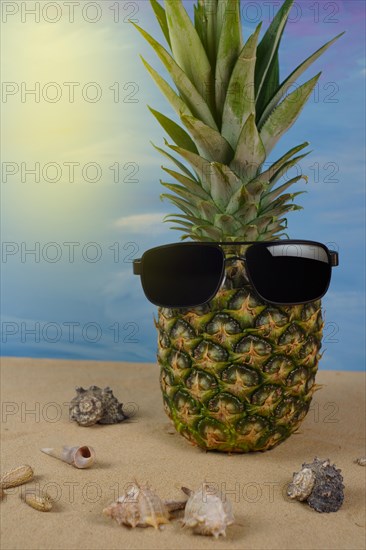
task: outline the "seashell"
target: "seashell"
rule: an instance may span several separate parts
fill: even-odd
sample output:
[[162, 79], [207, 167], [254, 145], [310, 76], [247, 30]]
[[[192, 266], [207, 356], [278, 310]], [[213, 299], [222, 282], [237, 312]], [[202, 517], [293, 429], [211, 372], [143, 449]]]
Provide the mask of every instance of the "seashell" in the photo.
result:
[[112, 424], [119, 423], [123, 421], [129, 417], [123, 412], [123, 404], [119, 402], [113, 394], [112, 388], [106, 387], [102, 392], [104, 409], [102, 418], [99, 421], [100, 424]]
[[90, 386], [88, 390], [81, 387], [76, 387], [77, 395], [71, 400], [70, 407], [70, 420], [76, 421], [79, 425], [87, 427], [97, 423], [102, 424], [112, 424], [121, 422], [127, 418], [123, 410], [123, 406], [114, 396], [112, 390], [108, 387], [102, 389], [96, 386]]
[[294, 473], [293, 482], [289, 485], [287, 493], [290, 498], [295, 499], [302, 501], [306, 500], [310, 495], [313, 489], [315, 482], [316, 476], [311, 468], [302, 467], [304, 468], [297, 473]]
[[98, 422], [103, 417], [103, 402], [100, 388], [92, 385], [87, 391], [81, 387], [76, 387], [77, 396], [73, 398], [70, 404], [70, 419], [76, 421], [79, 425], [86, 426], [90, 426]]
[[366, 457], [360, 457], [355, 460], [355, 464], [356, 463], [361, 466], [366, 466]]
[[46, 494], [30, 493], [26, 493], [24, 496], [24, 501], [30, 506], [35, 509], [39, 511], [46, 512], [50, 511], [52, 509], [52, 505], [50, 497]]
[[64, 446], [61, 448], [43, 448], [40, 450], [44, 453], [59, 459], [77, 468], [82, 469], [88, 468], [92, 466], [95, 461], [96, 454], [93, 448], [88, 446]]
[[293, 473], [293, 481], [288, 485], [287, 493], [290, 498], [302, 501], [306, 500], [310, 507], [319, 512], [334, 512], [338, 511], [342, 504], [344, 499], [344, 491], [343, 478], [341, 474], [341, 470], [330, 464], [330, 459], [322, 460], [316, 457], [313, 462], [308, 464], [304, 463], [301, 470], [297, 473]]
[[226, 536], [226, 527], [234, 523], [234, 517], [231, 504], [229, 500], [222, 501], [220, 497], [212, 492], [209, 484], [204, 483], [200, 489], [194, 492], [189, 489], [182, 487], [183, 492], [190, 495], [185, 507], [185, 513], [183, 521], [183, 526], [192, 527], [194, 533], [202, 535], [213, 535], [216, 539], [221, 535]]
[[23, 465], [13, 469], [6, 473], [1, 477], [0, 485], [2, 489], [6, 489], [18, 486], [24, 484], [33, 479], [34, 473], [32, 468], [28, 465]]
[[132, 527], [144, 527], [151, 526], [157, 529], [163, 524], [169, 523], [169, 511], [158, 495], [147, 486], [140, 485], [136, 482], [131, 485], [129, 489], [113, 503], [102, 511], [104, 514], [116, 520], [119, 525], [124, 525]]

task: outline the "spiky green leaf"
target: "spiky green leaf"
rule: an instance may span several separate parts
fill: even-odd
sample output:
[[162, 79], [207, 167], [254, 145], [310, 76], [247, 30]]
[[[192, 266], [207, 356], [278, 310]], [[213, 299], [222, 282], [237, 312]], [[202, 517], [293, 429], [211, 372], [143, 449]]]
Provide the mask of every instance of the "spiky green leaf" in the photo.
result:
[[209, 221], [213, 223], [216, 215], [221, 212], [220, 211], [220, 210], [214, 202], [210, 199], [210, 200], [203, 201], [199, 201], [197, 204], [197, 209], [202, 217], [203, 220], [205, 220]]
[[257, 227], [259, 232], [261, 233], [268, 230], [269, 225], [273, 222], [273, 216], [269, 214], [267, 215], [260, 216], [251, 222], [251, 223]]
[[197, 154], [191, 153], [191, 152], [176, 146], [168, 145], [170, 149], [174, 150], [176, 152], [184, 158], [191, 166], [195, 171], [200, 182], [205, 191], [210, 192], [209, 178], [210, 170], [210, 162]]
[[184, 114], [192, 115], [192, 113], [185, 102], [182, 99], [171, 87], [149, 64], [145, 59], [141, 56], [142, 61], [145, 67], [155, 82], [162, 92], [166, 97], [175, 110], [179, 115]]
[[283, 31], [287, 21], [288, 16], [294, 0], [285, 0], [281, 7], [274, 18], [263, 37], [258, 46], [257, 61], [255, 72], [255, 83], [256, 97], [259, 96], [266, 79], [267, 74], [271, 67], [272, 61], [277, 51]]
[[165, 8], [173, 57], [192, 83], [209, 105], [211, 104], [210, 92], [210, 88], [212, 77], [211, 66], [205, 50], [195, 28], [184, 7], [181, 0], [165, 0]]
[[217, 160], [218, 162], [229, 163], [234, 154], [232, 148], [222, 135], [219, 132], [211, 128], [198, 119], [194, 117], [184, 115], [180, 118], [192, 136], [197, 146], [199, 154], [209, 161]]
[[286, 97], [272, 113], [268, 118], [260, 131], [260, 135], [266, 151], [267, 155], [286, 131], [291, 127], [298, 117], [301, 111], [313, 90], [319, 78], [321, 73], [312, 78]]
[[286, 174], [290, 169], [298, 164], [301, 160], [311, 153], [309, 152], [306, 153], [295, 157], [289, 161], [284, 164], [273, 176], [270, 181], [267, 191], [268, 191], [274, 187], [274, 186], [280, 178]]
[[171, 46], [170, 41], [169, 31], [167, 21], [165, 10], [157, 0], [150, 0], [151, 5], [155, 14], [157, 20], [161, 28], [166, 40], [169, 45], [170, 46]]
[[268, 204], [265, 208], [261, 204], [258, 210], [261, 215], [264, 214], [270, 213], [274, 216], [278, 216], [290, 211], [302, 209], [303, 208], [299, 206], [294, 204], [289, 204], [288, 201], [293, 201], [296, 196], [304, 193], [304, 191], [300, 191], [295, 193], [289, 194], [285, 194], [276, 199], [272, 204]]
[[192, 202], [200, 198], [200, 196], [190, 191], [185, 187], [177, 184], [161, 181], [160, 180], [161, 185], [162, 185], [168, 189], [186, 200], [191, 204], [192, 204]]
[[177, 145], [181, 147], [196, 153], [198, 152], [196, 147], [193, 141], [187, 132], [183, 128], [167, 117], [149, 106], [148, 107], [150, 111], [158, 121], [160, 124], [175, 143]]
[[195, 215], [195, 210], [190, 203], [186, 200], [176, 196], [177, 195], [172, 195], [167, 193], [163, 193], [160, 195], [161, 199], [167, 199], [181, 210], [187, 214], [191, 215]]
[[244, 185], [243, 185], [234, 193], [233, 193], [225, 210], [229, 214], [236, 214], [241, 207], [242, 209], [244, 205], [248, 205], [251, 201], [251, 198], [249, 194]]
[[309, 145], [308, 141], [301, 144], [293, 148], [284, 155], [270, 166], [270, 168], [264, 171], [258, 176], [257, 180], [265, 181], [269, 182], [273, 176], [277, 173], [278, 170], [282, 168], [289, 159], [294, 155]]
[[265, 79], [265, 83], [261, 90], [259, 95], [256, 100], [256, 122], [259, 129], [259, 120], [260, 120], [265, 107], [278, 89], [280, 84], [279, 60], [278, 47], [272, 60]]
[[235, 217], [239, 220], [240, 220], [243, 225], [250, 225], [258, 216], [258, 207], [252, 202], [248, 202], [250, 203], [245, 203], [242, 207], [235, 212]]
[[213, 162], [210, 165], [209, 173], [206, 174], [207, 178], [207, 185], [209, 188], [212, 199], [222, 212], [224, 212], [229, 202], [232, 195], [236, 190], [233, 186], [233, 183], [237, 187], [241, 186], [240, 180], [235, 176], [235, 181], [231, 176], [232, 172], [225, 165]]
[[223, 110], [223, 120], [221, 132], [225, 138], [235, 150], [243, 124], [249, 115], [255, 111], [255, 96], [253, 83], [256, 58], [256, 48], [259, 31], [261, 25], [258, 25], [256, 31], [251, 35], [241, 51], [232, 73], [227, 92]]
[[256, 126], [255, 119], [255, 114], [251, 113], [244, 124], [241, 132], [239, 138], [234, 158], [230, 166], [240, 177], [244, 184], [255, 177], [264, 161], [266, 157], [266, 152]]
[[232, 0], [228, 2], [221, 2], [226, 5], [220, 9], [223, 11], [222, 20], [217, 22], [217, 27], [220, 27], [220, 34], [217, 34], [217, 40], [218, 46], [217, 59], [215, 73], [215, 89], [216, 109], [221, 118], [225, 98], [231, 75], [236, 61], [242, 48], [242, 29], [240, 15], [240, 2], [237, 0]]
[[205, 50], [211, 65], [211, 67], [215, 67], [216, 61], [216, 37], [217, 15], [217, 1], [203, 1], [205, 19], [206, 27], [206, 41]]
[[207, 52], [207, 27], [204, 9], [204, 6], [202, 2], [198, 2], [198, 4], [193, 6], [194, 10], [194, 22], [195, 28], [203, 46]]
[[[189, 214], [168, 214], [168, 215], [164, 217], [163, 221], [174, 221], [177, 223], [187, 223], [182, 221], [183, 220], [187, 220], [194, 224], [201, 224], [203, 220], [194, 216], [192, 216]], [[177, 218], [177, 220], [174, 219]]]
[[[268, 206], [274, 204], [275, 199], [281, 195], [284, 196], [282, 193], [303, 178], [307, 182], [308, 178], [303, 175], [299, 175], [289, 180], [277, 188], [270, 192], [265, 194], [262, 198], [260, 203], [261, 209], [265, 209]], [[293, 196], [294, 196], [302, 192], [294, 193]]]
[[[194, 176], [187, 167], [172, 155], [163, 149], [158, 147], [151, 142], [154, 148], [171, 161], [183, 172], [190, 178], [193, 180], [195, 180]], [[166, 140], [164, 145], [169, 146], [168, 142]]]
[[216, 123], [206, 102], [187, 75], [163, 46], [156, 41], [153, 37], [135, 23], [132, 23], [140, 33], [152, 47], [159, 58], [168, 71], [182, 97], [183, 101], [186, 105], [184, 111], [189, 110], [210, 126], [217, 129]]
[[206, 200], [209, 199], [209, 195], [201, 186], [198, 182], [190, 178], [188, 178], [181, 174], [173, 170], [163, 167], [163, 170], [173, 177], [187, 189], [191, 194], [199, 197]]
[[221, 230], [223, 234], [235, 234], [236, 232], [241, 226], [240, 222], [232, 216], [225, 213], [226, 214], [219, 214], [215, 216], [214, 225]]
[[[239, 2], [241, 0], [223, 0], [219, 1], [217, 0], [216, 17], [216, 43], [218, 47], [224, 23], [225, 16], [227, 7], [230, 2], [233, 6], [235, 2]], [[233, 9], [235, 10], [235, 6]]]
[[262, 195], [268, 188], [270, 184], [269, 181], [263, 180], [262, 180], [260, 176], [259, 176], [246, 184], [246, 190], [255, 202], [259, 202], [259, 200]]
[[276, 91], [271, 100], [267, 103], [266, 107], [259, 120], [258, 127], [260, 128], [281, 99], [285, 96], [290, 87], [294, 85], [304, 72], [336, 41], [345, 33], [343, 32], [318, 49], [315, 53], [310, 56], [292, 72], [288, 78], [278, 87], [274, 88]]

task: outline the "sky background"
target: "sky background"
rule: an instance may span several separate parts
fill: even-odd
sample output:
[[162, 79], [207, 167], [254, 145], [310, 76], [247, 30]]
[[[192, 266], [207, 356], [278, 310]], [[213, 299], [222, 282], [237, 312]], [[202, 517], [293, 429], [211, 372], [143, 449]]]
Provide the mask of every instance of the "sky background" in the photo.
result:
[[[61, 1], [45, 10], [34, 2], [2, 2], [2, 126], [1, 237], [2, 241], [1, 278], [2, 322], [1, 355], [151, 362], [156, 358], [156, 335], [153, 319], [157, 309], [144, 298], [139, 279], [132, 275], [132, 261], [152, 246], [178, 241], [180, 235], [161, 220], [173, 208], [160, 200], [163, 159], [150, 144], [163, 145], [164, 132], [147, 109], [148, 104], [172, 117], [172, 110], [146, 72], [138, 55], [142, 54], [156, 69], [161, 70], [157, 57], [128, 21], [130, 17], [163, 42], [148, 1], [80, 2], [73, 13]], [[340, 250], [340, 266], [334, 270], [330, 289], [323, 301], [325, 319], [323, 369], [363, 370], [365, 357], [365, 157], [365, 67], [364, 2], [356, 0], [328, 2], [300, 1], [292, 9], [280, 52], [281, 79], [285, 78], [302, 60], [343, 30], [348, 32], [307, 71], [302, 81], [323, 70], [319, 85], [296, 124], [279, 143], [269, 158], [274, 160], [293, 146], [309, 140], [312, 152], [300, 165], [309, 178], [307, 193], [298, 198], [304, 210], [288, 215], [290, 237], [321, 241]], [[263, 33], [280, 2], [241, 2], [244, 36], [248, 36], [261, 19], [264, 23]], [[183, 2], [191, 14], [194, 2]], [[302, 181], [295, 190], [306, 190]]]

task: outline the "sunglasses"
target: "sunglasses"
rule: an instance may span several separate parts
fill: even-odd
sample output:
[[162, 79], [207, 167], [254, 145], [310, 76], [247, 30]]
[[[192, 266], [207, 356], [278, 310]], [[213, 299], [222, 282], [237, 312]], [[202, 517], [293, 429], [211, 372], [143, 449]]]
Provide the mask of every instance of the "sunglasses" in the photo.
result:
[[[269, 303], [280, 305], [291, 305], [307, 303], [320, 299], [327, 292], [331, 277], [331, 268], [339, 264], [338, 253], [317, 242], [302, 240], [288, 240], [265, 242], [230, 242], [204, 243], [194, 242], [170, 244], [153, 248], [145, 252], [141, 258], [133, 261], [133, 273], [141, 276], [141, 281], [144, 292], [149, 301], [160, 307], [179, 308], [200, 306], [210, 301], [216, 294], [224, 282], [226, 261], [234, 259], [245, 262], [246, 273], [250, 283], [260, 298]], [[228, 245], [231, 249], [237, 246], [248, 245], [243, 255], [225, 257], [222, 245]]]

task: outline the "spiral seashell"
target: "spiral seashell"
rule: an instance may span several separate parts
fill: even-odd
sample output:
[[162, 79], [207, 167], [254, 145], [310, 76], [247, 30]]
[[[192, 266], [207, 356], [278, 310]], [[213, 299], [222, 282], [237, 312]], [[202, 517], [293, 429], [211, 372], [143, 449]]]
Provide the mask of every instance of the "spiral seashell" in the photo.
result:
[[185, 513], [183, 521], [183, 525], [192, 528], [194, 533], [202, 535], [211, 535], [217, 538], [221, 535], [226, 537], [226, 527], [234, 523], [234, 517], [231, 504], [229, 500], [222, 501], [220, 497], [212, 492], [209, 484], [204, 483], [200, 489], [194, 492], [189, 489], [182, 487], [182, 490], [190, 496], [185, 507]]
[[111, 388], [107, 387], [103, 389], [96, 386], [90, 386], [88, 390], [81, 387], [76, 387], [77, 394], [70, 403], [70, 420], [76, 421], [79, 425], [87, 427], [97, 423], [102, 424], [112, 424], [121, 422], [128, 417], [123, 411], [123, 405], [114, 396]]
[[343, 478], [339, 469], [330, 464], [330, 459], [322, 460], [316, 457], [313, 462], [308, 464], [304, 463], [301, 470], [297, 473], [293, 473], [293, 481], [288, 485], [287, 493], [290, 498], [302, 501], [307, 501], [310, 507], [321, 513], [324, 512], [337, 512], [343, 503], [344, 496], [343, 489], [344, 489]]
[[119, 525], [125, 525], [133, 528], [138, 527], [144, 527], [151, 526], [158, 530], [162, 524], [169, 523], [169, 513], [167, 508], [158, 495], [147, 486], [140, 485], [136, 482], [131, 485], [129, 489], [113, 503], [102, 511], [104, 514], [116, 520]]
[[88, 446], [64, 446], [61, 448], [42, 448], [41, 451], [46, 454], [59, 459], [77, 468], [82, 469], [88, 468], [92, 466], [95, 462], [96, 454], [93, 448]]
[[295, 499], [302, 501], [306, 500], [310, 495], [314, 486], [316, 477], [312, 469], [304, 467], [300, 472], [294, 474], [293, 481], [288, 487], [287, 493], [290, 498]]

